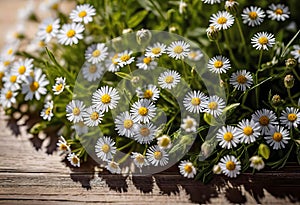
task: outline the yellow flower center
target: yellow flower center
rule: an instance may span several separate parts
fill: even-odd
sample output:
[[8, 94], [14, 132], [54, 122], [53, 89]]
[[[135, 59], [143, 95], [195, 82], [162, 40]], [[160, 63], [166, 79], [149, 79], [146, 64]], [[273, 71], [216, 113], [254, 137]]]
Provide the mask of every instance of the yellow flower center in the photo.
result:
[[253, 20], [255, 20], [258, 16], [256, 12], [252, 11], [250, 13], [249, 11], [249, 15], [248, 13], [250, 19]]
[[104, 153], [108, 153], [110, 150], [110, 146], [108, 144], [104, 144], [104, 146], [103, 144], [101, 148]]
[[13, 49], [9, 49], [7, 52], [8, 55], [11, 55], [13, 53]]
[[53, 29], [52, 25], [50, 24], [45, 28], [47, 29], [45, 29], [47, 33], [51, 33]]
[[101, 52], [100, 50], [99, 52], [98, 48], [97, 50], [95, 50], [92, 52], [92, 56], [95, 57], [96, 57], [100, 56]]
[[4, 66], [9, 66], [11, 62], [9, 61], [5, 61], [3, 62]]
[[249, 126], [245, 126], [247, 127], [244, 127], [243, 132], [245, 135], [249, 136], [253, 134], [253, 128]]
[[229, 142], [230, 141], [233, 139], [233, 134], [230, 132], [226, 132], [223, 137], [225, 141]]
[[51, 7], [52, 8], [50, 9], [57, 10], [59, 5], [57, 4], [59, 3], [56, 3], [52, 5]]
[[173, 50], [176, 54], [179, 54], [183, 52], [183, 47], [178, 45], [179, 46], [175, 46]]
[[264, 126], [265, 126], [269, 124], [269, 118], [266, 116], [261, 116], [259, 119], [259, 123]]
[[125, 62], [129, 60], [130, 59], [130, 55], [126, 54], [124, 56], [123, 54], [120, 58], [121, 61]]
[[6, 99], [11, 99], [13, 95], [13, 92], [9, 90], [10, 91], [7, 91], [5, 95]]
[[67, 37], [71, 38], [75, 36], [76, 34], [75, 30], [71, 29], [67, 32]]
[[78, 13], [78, 16], [81, 18], [85, 17], [87, 14], [87, 12], [86, 11], [82, 11]]
[[278, 8], [274, 11], [276, 15], [282, 15], [283, 14], [283, 10], [279, 8]]
[[218, 107], [218, 103], [216, 102], [211, 102], [208, 104], [208, 108], [211, 110], [216, 110]]
[[39, 41], [38, 45], [41, 47], [45, 47], [46, 45], [44, 41]]
[[195, 97], [191, 99], [191, 104], [195, 106], [199, 105], [201, 103], [201, 99], [197, 97]]
[[227, 168], [230, 172], [231, 171], [235, 170], [236, 166], [234, 162], [233, 161], [230, 161], [226, 162], [226, 170]]
[[151, 52], [154, 54], [159, 54], [161, 52], [161, 48], [157, 47], [153, 48], [152, 47]]
[[126, 119], [126, 121], [125, 119], [123, 123], [124, 127], [124, 128], [129, 129], [133, 126], [133, 121], [130, 119]]
[[112, 63], [116, 65], [118, 64], [117, 58], [118, 60], [118, 54], [115, 54], [112, 58]]
[[245, 84], [247, 82], [247, 78], [243, 75], [239, 75], [239, 77], [238, 75], [236, 79], [239, 84]]
[[34, 92], [37, 90], [38, 90], [39, 86], [39, 83], [35, 81], [31, 83], [30, 86], [29, 86], [31, 91]]
[[193, 170], [191, 165], [190, 164], [186, 164], [184, 167], [184, 171], [187, 173], [191, 173], [192, 171]]
[[105, 104], [107, 104], [111, 102], [111, 98], [110, 95], [106, 94], [104, 94], [101, 98], [101, 102]]
[[293, 121], [297, 120], [297, 115], [293, 113], [289, 113], [291, 114], [288, 114], [288, 120], [292, 122], [295, 122]]
[[189, 57], [193, 59], [196, 58], [197, 55], [196, 52], [190, 52], [189, 55]]
[[98, 68], [94, 65], [91, 65], [89, 68], [89, 72], [91, 73], [95, 73], [97, 69]]
[[99, 114], [97, 112], [93, 112], [90, 116], [90, 118], [94, 121], [95, 121], [99, 118]]
[[281, 133], [279, 132], [275, 132], [273, 135], [273, 140], [277, 142], [280, 142], [281, 141], [283, 137]]
[[72, 161], [74, 164], [78, 164], [79, 161], [77, 157], [73, 157], [72, 160]]
[[151, 61], [151, 57], [147, 57], [143, 59], [143, 61], [145, 64], [149, 64]]
[[4, 76], [4, 72], [0, 72], [0, 81]]
[[170, 143], [170, 138], [168, 137], [163, 137], [161, 141], [160, 140], [160, 145], [163, 147], [167, 147]]
[[22, 66], [19, 67], [18, 71], [20, 75], [24, 74], [26, 71], [26, 67], [22, 65]]
[[63, 143], [62, 142], [59, 146], [59, 150], [63, 151], [67, 151], [68, 149], [68, 147]]
[[165, 82], [169, 84], [172, 83], [173, 83], [174, 79], [174, 77], [172, 76], [166, 76], [165, 78]]
[[223, 62], [218, 60], [214, 62], [214, 67], [217, 68], [221, 68], [223, 66]]
[[148, 99], [152, 98], [153, 94], [154, 93], [150, 90], [146, 90], [144, 93], [144, 98]]
[[145, 137], [149, 136], [150, 132], [150, 130], [146, 127], [144, 127], [140, 129], [140, 134], [144, 137]]
[[258, 41], [261, 45], [266, 45], [268, 42], [268, 38], [265, 36], [263, 36], [259, 38]]
[[148, 113], [148, 109], [145, 107], [140, 107], [138, 111], [139, 114], [143, 116], [146, 116]]
[[51, 115], [50, 114], [52, 110], [51, 106], [50, 108], [49, 106], [45, 111], [46, 116], [47, 115]]
[[160, 160], [162, 157], [162, 153], [159, 151], [155, 151], [154, 153], [154, 157], [156, 160]]
[[227, 22], [227, 18], [223, 17], [219, 17], [221, 18], [218, 18], [217, 23], [220, 24], [225, 24]]
[[78, 116], [81, 112], [79, 108], [77, 107], [75, 107], [72, 112], [74, 114], [72, 115]]
[[15, 83], [17, 79], [17, 76], [13, 75], [10, 77], [10, 82], [13, 83]]
[[137, 155], [135, 159], [136, 159], [136, 160], [139, 164], [143, 164], [144, 162], [144, 156], [140, 154], [138, 155]]
[[57, 92], [62, 90], [63, 86], [63, 84], [59, 84], [57, 85], [56, 85], [55, 89]]
[[187, 120], [185, 123], [185, 127], [188, 128], [189, 128], [193, 127], [194, 123], [193, 120]]

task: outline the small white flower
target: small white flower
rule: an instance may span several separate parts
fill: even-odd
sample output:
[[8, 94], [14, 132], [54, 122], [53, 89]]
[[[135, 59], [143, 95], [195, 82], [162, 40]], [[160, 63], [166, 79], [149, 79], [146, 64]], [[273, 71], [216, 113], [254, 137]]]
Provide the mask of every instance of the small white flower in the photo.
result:
[[138, 122], [149, 123], [152, 118], [156, 115], [156, 108], [152, 101], [151, 101], [147, 99], [142, 99], [140, 100], [139, 100], [133, 104], [131, 110], [130, 108], [130, 113], [132, 114], [134, 121], [134, 122]]
[[20, 89], [20, 85], [22, 84], [21, 76], [11, 74], [11, 72], [9, 73], [5, 73], [7, 74], [3, 76], [2, 81], [4, 85], [2, 86], [4, 87], [15, 91]]
[[55, 85], [53, 85], [52, 90], [54, 91], [54, 95], [58, 95], [63, 92], [64, 88], [66, 84], [65, 81], [66, 79], [62, 77], [58, 77], [55, 79], [56, 81]]
[[25, 80], [27, 76], [29, 76], [33, 69], [33, 59], [29, 59], [27, 58], [24, 60], [20, 59], [13, 64], [11, 72], [12, 75], [18, 75], [21, 80]]
[[103, 136], [98, 139], [95, 146], [95, 150], [97, 157], [98, 157], [104, 161], [105, 161], [109, 160], [113, 158], [113, 156], [116, 152], [115, 142], [110, 138], [112, 137]]
[[298, 59], [298, 63], [300, 63], [300, 45], [295, 45], [294, 44], [293, 49], [295, 49], [290, 52], [297, 61]]
[[223, 56], [219, 55], [210, 59], [207, 66], [211, 72], [216, 73], [226, 73], [231, 67], [230, 60]]
[[159, 146], [155, 145], [148, 148], [146, 154], [147, 159], [152, 165], [156, 166], [161, 165], [159, 166], [164, 166], [168, 164], [169, 159], [168, 155], [165, 150], [159, 148]]
[[89, 63], [96, 64], [104, 61], [108, 55], [107, 49], [108, 51], [108, 49], [104, 43], [97, 43], [99, 44], [94, 44], [88, 47], [85, 52], [85, 58]]
[[224, 126], [218, 130], [218, 132], [216, 138], [219, 142], [219, 145], [223, 148], [230, 149], [237, 146], [238, 145], [240, 136], [238, 135], [236, 127], [231, 126], [227, 125], [228, 126]]
[[199, 114], [199, 113], [204, 111], [205, 107], [204, 106], [204, 102], [208, 100], [208, 97], [203, 93], [199, 91], [195, 91], [189, 91], [185, 96], [183, 102], [183, 104], [187, 111], [192, 112], [190, 113], [195, 113]]
[[230, 78], [230, 84], [235, 88], [238, 90], [244, 91], [248, 88], [250, 88], [253, 83], [253, 79], [251, 73], [245, 70], [238, 70], [237, 72], [233, 73], [232, 74]]
[[9, 88], [2, 88], [4, 89], [0, 89], [1, 93], [0, 98], [0, 104], [1, 104], [3, 108], [10, 108], [11, 106], [17, 102], [16, 97], [19, 94], [16, 91], [12, 90]]
[[237, 127], [237, 135], [239, 136], [241, 144], [242, 143], [244, 143], [249, 144], [255, 142], [256, 140], [260, 135], [260, 129], [259, 124], [255, 122], [252, 119], [251, 121], [247, 119], [243, 119], [242, 121], [238, 123]]
[[40, 25], [38, 29], [37, 36], [38, 38], [46, 43], [50, 42], [51, 39], [57, 36], [60, 26], [60, 19], [56, 19], [48, 18], [49, 19], [45, 19]]
[[293, 127], [297, 128], [300, 123], [300, 114], [299, 109], [292, 107], [286, 107], [286, 109], [282, 111], [280, 118], [280, 123], [290, 129]]
[[138, 143], [143, 144], [150, 144], [153, 140], [156, 134], [157, 130], [156, 126], [155, 126], [151, 123], [148, 123], [144, 124], [138, 124], [134, 130], [133, 135], [133, 137]]
[[171, 89], [175, 87], [180, 81], [181, 77], [179, 73], [173, 70], [167, 70], [160, 74], [160, 75], [158, 79], [158, 84], [159, 84], [161, 88], [166, 89]]
[[161, 137], [157, 138], [157, 145], [162, 149], [170, 149], [172, 147], [172, 143], [171, 138], [167, 135], [162, 135]]
[[182, 175], [187, 178], [194, 178], [194, 177], [196, 174], [196, 169], [191, 162], [187, 161], [188, 160], [184, 160], [180, 162], [179, 167], [178, 165], [181, 175]]
[[136, 152], [132, 152], [131, 154], [132, 154], [131, 158], [132, 158], [135, 165], [139, 168], [140, 168], [140, 172], [141, 172], [141, 168], [144, 166], [148, 166], [149, 164], [149, 163], [144, 155], [141, 154]]
[[96, 109], [92, 107], [88, 107], [83, 114], [83, 116], [84, 124], [88, 126], [88, 127], [92, 127], [97, 126], [101, 123], [103, 115], [103, 111], [96, 110]]
[[221, 3], [222, 0], [202, 0], [203, 3], [207, 4], [211, 4], [212, 6], [212, 4]]
[[268, 50], [269, 47], [273, 47], [273, 46], [275, 43], [275, 39], [273, 34], [265, 32], [257, 32], [251, 39], [251, 43], [254, 48], [256, 48], [256, 50]]
[[268, 13], [268, 18], [273, 19], [271, 20], [281, 21], [285, 21], [288, 17], [289, 19], [289, 16], [290, 12], [288, 7], [283, 4], [279, 4], [275, 5], [276, 4], [272, 4], [269, 6], [269, 10], [266, 11], [267, 15]]
[[104, 167], [113, 174], [120, 174], [121, 172], [121, 168], [119, 167], [119, 163], [112, 161], [107, 161], [107, 165]]
[[248, 24], [248, 26], [252, 26], [253, 27], [259, 25], [264, 21], [265, 13], [260, 7], [252, 6], [250, 6], [250, 8], [248, 7], [244, 9], [243, 10], [243, 14], [241, 14], [243, 21], [244, 24]]
[[211, 96], [209, 96], [208, 100], [205, 101], [203, 105], [204, 109], [204, 113], [205, 112], [216, 117], [222, 114], [223, 110], [224, 109], [226, 105], [224, 100], [221, 98], [215, 95]]
[[63, 152], [67, 152], [67, 153], [71, 152], [70, 146], [69, 146], [63, 136], [60, 136], [60, 137], [57, 144], [59, 150]]
[[250, 166], [251, 167], [253, 167], [255, 169], [260, 170], [264, 168], [265, 164], [262, 158], [263, 157], [257, 156], [253, 156], [248, 160], [251, 161]]
[[83, 78], [90, 82], [93, 82], [99, 79], [103, 76], [104, 72], [104, 69], [102, 65], [100, 64], [93, 64], [86, 62], [85, 62], [82, 68], [82, 70]]
[[92, 96], [92, 101], [93, 107], [97, 110], [101, 110], [105, 112], [108, 112], [109, 109], [113, 109], [116, 108], [117, 105], [120, 98], [120, 97], [117, 90], [115, 88], [107, 86], [103, 86], [95, 91]]
[[77, 5], [75, 9], [70, 13], [70, 19], [74, 20], [72, 21], [78, 23], [84, 22], [82, 23], [87, 24], [93, 21], [93, 16], [96, 15], [96, 11], [94, 7], [92, 5], [88, 4], [85, 4], [81, 5]]
[[44, 108], [41, 112], [40, 116], [45, 120], [46, 120], [50, 121], [52, 118], [54, 114], [53, 113], [53, 101], [47, 101], [49, 102], [45, 103]]
[[241, 163], [235, 157], [231, 155], [226, 155], [220, 160], [219, 165], [221, 167], [222, 173], [231, 178], [236, 178], [238, 174], [240, 174], [241, 167]]
[[199, 50], [191, 50], [188, 54], [188, 59], [192, 61], [198, 61], [203, 57], [203, 53]]
[[120, 54], [118, 53], [110, 53], [108, 58], [105, 61], [105, 65], [108, 71], [113, 72], [118, 72], [120, 70], [119, 61]]
[[181, 124], [181, 128], [185, 130], [185, 132], [196, 132], [197, 121], [193, 118], [189, 116], [187, 116], [184, 120], [183, 118], [183, 123]]
[[190, 51], [190, 46], [187, 42], [183, 41], [174, 41], [168, 46], [166, 50], [168, 55], [172, 58], [177, 59], [175, 60], [183, 59], [188, 56], [188, 55]]
[[75, 166], [80, 167], [80, 160], [78, 156], [74, 153], [69, 153], [67, 158], [69, 162], [70, 162], [72, 166], [77, 167]]
[[131, 56], [133, 52], [131, 51], [125, 50], [125, 51], [119, 54], [119, 58], [117, 59], [118, 63], [118, 65], [121, 67], [125, 67], [123, 66], [130, 65], [133, 61], [134, 63], [134, 58], [136, 58]]
[[73, 24], [64, 24], [61, 29], [57, 35], [58, 41], [59, 43], [65, 45], [69, 45], [78, 44], [79, 40], [79, 39], [83, 39], [83, 35], [82, 33], [85, 29], [83, 25], [81, 24], [71, 23]]
[[154, 44], [153, 45], [146, 48], [145, 56], [147, 57], [156, 58], [160, 57], [162, 54], [166, 52], [166, 45], [158, 42]]
[[225, 11], [218, 11], [218, 13], [214, 14], [211, 16], [209, 21], [211, 24], [211, 25], [215, 27], [219, 30], [225, 30], [231, 27], [234, 23], [234, 18], [229, 12]]
[[265, 138], [266, 142], [276, 150], [280, 149], [285, 148], [285, 144], [289, 143], [288, 142], [289, 139], [290, 141], [289, 131], [284, 128], [277, 125], [273, 129], [268, 132], [264, 138]]
[[59, 4], [61, 0], [46, 0], [42, 1], [40, 5], [40, 9], [43, 11], [46, 11], [47, 12], [52, 10], [57, 11], [59, 8]]
[[136, 128], [137, 124], [133, 121], [133, 118], [131, 114], [127, 111], [121, 113], [116, 117], [115, 122], [116, 129], [119, 135], [121, 135], [125, 136], [129, 138], [132, 138], [133, 136], [133, 132]]
[[150, 85], [145, 85], [143, 88], [139, 87], [136, 89], [137, 96], [141, 99], [148, 99], [152, 101], [154, 101], [158, 100], [160, 91], [159, 90], [155, 85], [149, 84]]
[[137, 62], [136, 66], [140, 69], [145, 70], [152, 70], [156, 68], [158, 64], [153, 57], [150, 57], [142, 56], [137, 59]]
[[79, 100], [72, 100], [66, 107], [66, 113], [67, 118], [70, 122], [77, 123], [83, 121], [83, 114], [85, 111], [85, 106], [83, 102]]
[[262, 135], [266, 134], [267, 133], [274, 128], [274, 126], [278, 124], [276, 115], [273, 111], [265, 109], [261, 109], [263, 110], [258, 110], [253, 114], [252, 115], [252, 120], [257, 123], [258, 123], [260, 127], [260, 131]]

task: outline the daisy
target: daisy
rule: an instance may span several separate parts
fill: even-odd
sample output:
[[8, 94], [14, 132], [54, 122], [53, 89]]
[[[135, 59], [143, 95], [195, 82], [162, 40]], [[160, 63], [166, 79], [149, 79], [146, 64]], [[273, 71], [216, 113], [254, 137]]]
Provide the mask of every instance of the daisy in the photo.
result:
[[249, 88], [250, 88], [253, 83], [253, 79], [251, 73], [245, 70], [238, 70], [237, 72], [233, 73], [232, 74], [230, 78], [230, 83], [235, 89], [239, 90], [244, 91]]
[[133, 133], [133, 137], [138, 143], [143, 144], [150, 144], [153, 140], [156, 134], [157, 130], [156, 126], [155, 126], [151, 123], [147, 123], [145, 124], [138, 124]]
[[130, 108], [130, 113], [132, 114], [134, 122], [138, 122], [149, 123], [152, 118], [156, 115], [156, 108], [152, 101], [151, 101], [147, 99], [143, 99], [139, 100], [133, 104], [131, 110]]
[[185, 132], [196, 132], [196, 126], [198, 125], [196, 120], [193, 118], [189, 116], [187, 116], [184, 120], [183, 118], [183, 123], [181, 124], [181, 128], [185, 130]]
[[108, 71], [113, 72], [118, 72], [120, 70], [119, 61], [120, 54], [116, 53], [112, 53], [108, 55], [110, 56], [105, 60], [105, 64], [108, 70]]
[[110, 138], [112, 137], [103, 136], [98, 139], [95, 146], [95, 150], [97, 157], [105, 161], [112, 159], [114, 154], [116, 153], [116, 149], [115, 145], [116, 143]]
[[168, 164], [169, 158], [168, 154], [165, 151], [165, 150], [159, 148], [159, 146], [155, 145], [153, 146], [152, 146], [147, 149], [146, 156], [147, 160], [153, 165], [156, 166], [161, 165], [159, 166], [164, 166]]
[[266, 134], [268, 132], [272, 129], [274, 128], [274, 126], [278, 124], [276, 115], [273, 111], [265, 109], [261, 109], [263, 110], [258, 110], [253, 114], [252, 115], [252, 120], [257, 123], [258, 123], [260, 127], [260, 131], [262, 135]]
[[175, 87], [180, 81], [181, 77], [179, 73], [177, 71], [171, 70], [167, 70], [160, 74], [159, 78], [158, 79], [158, 84], [159, 84], [161, 88], [166, 89], [171, 89]]
[[11, 71], [12, 75], [16, 75], [19, 76], [20, 79], [23, 80], [28, 76], [30, 75], [30, 73], [33, 69], [33, 59], [29, 59], [27, 58], [24, 60], [20, 59], [13, 64], [12, 69]]
[[199, 114], [199, 113], [204, 111], [204, 102], [208, 100], [208, 97], [203, 93], [199, 91], [195, 91], [189, 91], [185, 96], [183, 102], [183, 104], [187, 111], [192, 112], [190, 113], [195, 113]]
[[286, 109], [281, 112], [280, 121], [280, 123], [290, 129], [293, 127], [296, 128], [298, 127], [298, 124], [300, 124], [300, 114], [299, 109], [292, 107], [286, 107]]
[[115, 88], [107, 86], [103, 86], [95, 91], [92, 96], [92, 101], [93, 107], [97, 110], [103, 110], [104, 112], [108, 112], [109, 109], [113, 109], [116, 108], [117, 105], [120, 98], [120, 97], [117, 90]]
[[199, 61], [203, 56], [203, 53], [199, 50], [191, 50], [188, 54], [188, 56], [187, 56], [189, 60], [195, 61]]
[[38, 29], [37, 36], [38, 38], [46, 43], [50, 42], [51, 39], [55, 37], [58, 33], [60, 26], [60, 19], [56, 19], [48, 18], [49, 19], [45, 19], [41, 24]]
[[161, 137], [157, 138], [157, 145], [162, 149], [170, 149], [172, 147], [172, 143], [171, 138], [167, 135], [162, 135]]
[[2, 80], [4, 84], [4, 87], [8, 88], [12, 90], [19, 90], [20, 88], [21, 83], [22, 85], [22, 81], [20, 76], [11, 74], [11, 71], [10, 73], [6, 73], [6, 75], [2, 77]]
[[92, 5], [88, 4], [85, 4], [81, 5], [77, 5], [75, 9], [71, 11], [70, 15], [70, 19], [74, 21], [73, 22], [79, 23], [83, 22], [84, 24], [88, 24], [88, 23], [93, 21], [93, 16], [96, 15], [96, 11], [94, 7]]
[[97, 43], [99, 44], [94, 44], [88, 47], [85, 52], [85, 58], [89, 63], [96, 64], [101, 62], [105, 60], [105, 59], [108, 55], [108, 51], [107, 53], [108, 48], [106, 47], [104, 43]]
[[54, 114], [53, 113], [53, 101], [48, 101], [44, 106], [44, 108], [41, 112], [40, 116], [45, 120], [46, 120], [50, 121], [52, 118]]
[[207, 65], [210, 71], [214, 73], [226, 73], [228, 69], [232, 68], [231, 67], [230, 60], [223, 56], [219, 55], [214, 57], [210, 59], [209, 60], [208, 65]]
[[219, 142], [219, 144], [222, 148], [231, 149], [231, 148], [236, 147], [239, 142], [239, 140], [240, 136], [238, 135], [236, 127], [231, 126], [227, 125], [228, 126], [224, 126], [218, 130], [218, 132], [216, 138]]
[[244, 24], [248, 24], [248, 26], [252, 26], [252, 27], [260, 25], [264, 20], [265, 14], [265, 12], [259, 7], [254, 6], [250, 6], [250, 8], [248, 7], [244, 9], [243, 10], [243, 14], [241, 14], [243, 21]]
[[54, 80], [56, 80], [56, 82], [54, 86], [53, 84], [52, 91], [54, 91], [54, 95], [58, 95], [63, 92], [64, 88], [66, 84], [65, 81], [66, 79], [62, 77], [58, 77]]
[[251, 43], [253, 44], [252, 46], [258, 50], [268, 50], [269, 47], [273, 47], [273, 46], [275, 43], [275, 39], [273, 34], [265, 32], [259, 32], [255, 34], [254, 37], [251, 38]]
[[132, 138], [133, 136], [133, 132], [136, 128], [137, 124], [133, 121], [133, 119], [132, 115], [127, 111], [121, 113], [116, 117], [115, 122], [116, 129], [119, 135], [121, 135], [125, 136], [129, 138]]
[[83, 114], [85, 111], [85, 106], [83, 102], [79, 100], [72, 100], [66, 107], [66, 114], [67, 118], [70, 122], [77, 123], [83, 121]]
[[222, 173], [231, 178], [233, 178], [237, 177], [238, 173], [239, 175], [241, 170], [241, 165], [240, 161], [239, 161], [232, 155], [226, 155], [220, 160], [219, 165], [221, 167]]
[[88, 127], [92, 127], [97, 126], [101, 123], [103, 115], [103, 111], [99, 111], [92, 107], [88, 107], [87, 109], [86, 107], [85, 113], [84, 111], [82, 117], [83, 115], [84, 124], [88, 126]]
[[229, 28], [233, 25], [234, 21], [234, 18], [229, 12], [225, 11], [218, 11], [218, 13], [214, 14], [211, 16], [209, 21], [211, 24], [211, 25], [215, 27], [219, 30], [225, 30]]
[[181, 161], [178, 167], [179, 167], [180, 172], [184, 177], [189, 178], [194, 178], [194, 177], [196, 174], [196, 168], [194, 167], [192, 163], [186, 160], [182, 161]]
[[22, 85], [22, 94], [25, 94], [25, 101], [31, 100], [35, 97], [38, 101], [39, 99], [40, 101], [41, 95], [45, 95], [47, 93], [47, 89], [45, 88], [49, 83], [50, 82], [46, 79], [46, 75], [42, 73], [42, 70], [40, 69], [35, 69], [30, 76], [27, 76]]
[[100, 64], [94, 64], [96, 65], [86, 62], [85, 62], [82, 68], [82, 70], [83, 78], [90, 82], [93, 82], [99, 79], [103, 76], [104, 72], [104, 69], [102, 65]]
[[77, 167], [75, 166], [80, 167], [80, 160], [78, 156], [74, 153], [69, 153], [67, 158], [69, 162], [70, 162], [72, 166]]
[[1, 104], [3, 108], [9, 108], [14, 104], [17, 102], [16, 99], [16, 98], [18, 94], [16, 91], [12, 90], [9, 88], [4, 87], [3, 89], [0, 89], [1, 93], [0, 98], [0, 104]]
[[61, 29], [57, 35], [58, 41], [59, 43], [65, 45], [69, 45], [78, 44], [79, 40], [79, 39], [83, 39], [83, 35], [82, 33], [84, 30], [84, 26], [81, 24], [71, 23], [73, 24], [64, 24]]
[[243, 119], [242, 121], [238, 123], [237, 127], [237, 134], [240, 139], [240, 142], [243, 143], [249, 144], [255, 142], [256, 140], [260, 135], [260, 129], [259, 124], [255, 122], [252, 119], [251, 121], [247, 119]]
[[131, 154], [132, 154], [131, 158], [132, 158], [135, 165], [139, 168], [140, 168], [140, 172], [141, 172], [141, 168], [144, 166], [148, 166], [149, 164], [149, 163], [144, 155], [141, 154], [136, 152], [132, 152]]
[[119, 163], [112, 161], [107, 161], [107, 165], [104, 167], [113, 174], [120, 174], [121, 172], [121, 168], [119, 167]]
[[69, 146], [63, 136], [60, 136], [57, 144], [55, 145], [57, 145], [59, 150], [63, 152], [67, 152], [67, 153], [71, 152], [70, 146]]
[[125, 50], [125, 51], [119, 54], [119, 58], [117, 59], [118, 63], [118, 65], [121, 67], [125, 67], [123, 66], [130, 65], [133, 61], [134, 63], [134, 58], [136, 57], [131, 57], [131, 56], [133, 52], [131, 51]]
[[158, 42], [156, 43], [153, 44], [153, 45], [146, 48], [145, 55], [146, 57], [157, 58], [161, 56], [162, 54], [166, 52], [166, 45]]
[[223, 0], [202, 0], [203, 3], [208, 4], [212, 4], [210, 5], [214, 4], [219, 3]]
[[45, 0], [40, 4], [40, 9], [43, 11], [49, 12], [47, 11], [52, 10], [57, 11], [59, 8], [59, 4], [61, 0]]
[[137, 59], [137, 63], [136, 65], [139, 69], [146, 70], [152, 70], [156, 68], [158, 64], [154, 59], [155, 58], [151, 57], [142, 56]]
[[275, 5], [276, 4], [272, 4], [269, 6], [269, 10], [266, 11], [267, 15], [268, 13], [268, 18], [273, 19], [271, 20], [281, 21], [285, 21], [288, 17], [289, 19], [289, 13], [290, 15], [289, 8], [283, 4], [279, 4]]
[[204, 111], [205, 112], [216, 117], [222, 114], [223, 110], [224, 109], [226, 105], [225, 106], [225, 101], [221, 98], [215, 95], [213, 96], [211, 96], [203, 103]]
[[264, 168], [265, 164], [262, 157], [258, 156], [253, 156], [248, 160], [252, 163], [250, 163], [250, 167], [253, 167], [255, 169], [260, 170]]
[[79, 122], [74, 124], [72, 127], [76, 132], [77, 135], [80, 136], [88, 133], [88, 127], [83, 123], [85, 122], [81, 121]]
[[265, 138], [266, 142], [276, 150], [280, 149], [285, 148], [285, 144], [289, 143], [288, 142], [289, 139], [290, 141], [289, 131], [287, 130], [283, 127], [276, 125], [273, 129], [268, 132], [264, 138]]
[[147, 99], [152, 101], [156, 101], [159, 97], [160, 90], [159, 92], [159, 90], [155, 85], [149, 84], [150, 85], [145, 85], [143, 88], [139, 87], [136, 89], [137, 96], [142, 99]]
[[188, 55], [190, 51], [190, 46], [187, 42], [183, 41], [174, 41], [168, 46], [166, 50], [168, 55], [173, 58], [177, 60], [182, 59], [183, 59], [188, 56]]
[[297, 61], [298, 59], [298, 63], [300, 63], [300, 45], [294, 45], [293, 48], [294, 50], [290, 52]]

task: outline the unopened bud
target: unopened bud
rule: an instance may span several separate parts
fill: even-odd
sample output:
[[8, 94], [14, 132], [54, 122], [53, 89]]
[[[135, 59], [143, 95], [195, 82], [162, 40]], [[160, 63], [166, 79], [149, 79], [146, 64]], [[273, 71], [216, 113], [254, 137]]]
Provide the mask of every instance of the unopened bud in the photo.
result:
[[288, 58], [285, 62], [287, 68], [294, 68], [297, 64], [297, 63], [296, 59], [292, 58]]
[[137, 43], [140, 45], [144, 44], [148, 44], [150, 41], [152, 36], [151, 32], [147, 29], [142, 29], [138, 31], [137, 30], [136, 37]]
[[214, 41], [218, 39], [219, 35], [219, 30], [214, 27], [215, 26], [210, 25], [206, 30], [207, 34], [207, 38], [208, 36], [209, 40]]
[[126, 28], [128, 29], [123, 29], [122, 34], [127, 34], [132, 32], [134, 31], [130, 28]]
[[284, 84], [286, 88], [292, 88], [294, 86], [294, 82], [295, 80], [293, 76], [294, 75], [289, 75], [291, 74], [287, 75], [286, 75], [284, 79]]
[[272, 100], [272, 105], [277, 106], [279, 106], [282, 102], [281, 97], [280, 96], [276, 94], [276, 95], [273, 96], [271, 102]]
[[221, 167], [218, 165], [214, 165], [213, 169], [213, 173], [216, 174], [221, 174]]
[[239, 3], [237, 1], [231, 0], [227, 0], [229, 1], [226, 1], [225, 5], [225, 9], [233, 15], [236, 15], [238, 11], [238, 7]]

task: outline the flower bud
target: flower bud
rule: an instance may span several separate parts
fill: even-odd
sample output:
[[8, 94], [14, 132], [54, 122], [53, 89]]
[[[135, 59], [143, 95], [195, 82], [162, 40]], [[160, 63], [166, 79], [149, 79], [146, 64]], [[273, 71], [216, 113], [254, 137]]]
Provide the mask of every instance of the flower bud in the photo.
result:
[[282, 102], [282, 100], [280, 96], [276, 94], [275, 96], [274, 94], [271, 101], [273, 106], [279, 106]]
[[296, 59], [292, 58], [288, 58], [285, 62], [286, 66], [286, 68], [294, 68], [297, 64], [297, 63]]
[[136, 37], [137, 43], [140, 45], [144, 44], [148, 44], [150, 41], [152, 36], [151, 32], [147, 29], [142, 29], [138, 31], [137, 30]]
[[205, 158], [209, 157], [209, 156], [212, 152], [213, 151], [213, 147], [212, 144], [208, 143], [210, 142], [205, 141], [201, 146], [201, 153]]
[[221, 174], [221, 167], [218, 165], [214, 165], [213, 169], [213, 173], [216, 174]]
[[130, 28], [126, 28], [128, 29], [123, 29], [122, 34], [127, 34], [132, 32], [134, 31]]
[[264, 144], [260, 144], [258, 150], [258, 154], [262, 156], [264, 159], [268, 159], [270, 155], [270, 150], [268, 146]]
[[214, 27], [215, 26], [210, 25], [206, 30], [208, 38], [210, 39], [208, 40], [214, 41], [218, 39], [219, 35], [219, 30]]
[[295, 80], [293, 76], [294, 75], [289, 75], [291, 74], [287, 75], [286, 75], [284, 79], [284, 84], [286, 88], [292, 88], [294, 86], [294, 82]]
[[238, 11], [238, 7], [239, 3], [233, 0], [229, 0], [227, 1], [226, 1], [225, 5], [225, 9], [233, 15], [235, 16], [236, 15]]
[[265, 164], [262, 158], [263, 157], [258, 156], [254, 156], [249, 159], [251, 163], [250, 166], [251, 167], [253, 167], [255, 169], [260, 170], [264, 168]]
[[137, 85], [139, 83], [140, 79], [140, 77], [138, 76], [133, 76], [131, 80], [131, 82], [133, 85]]

